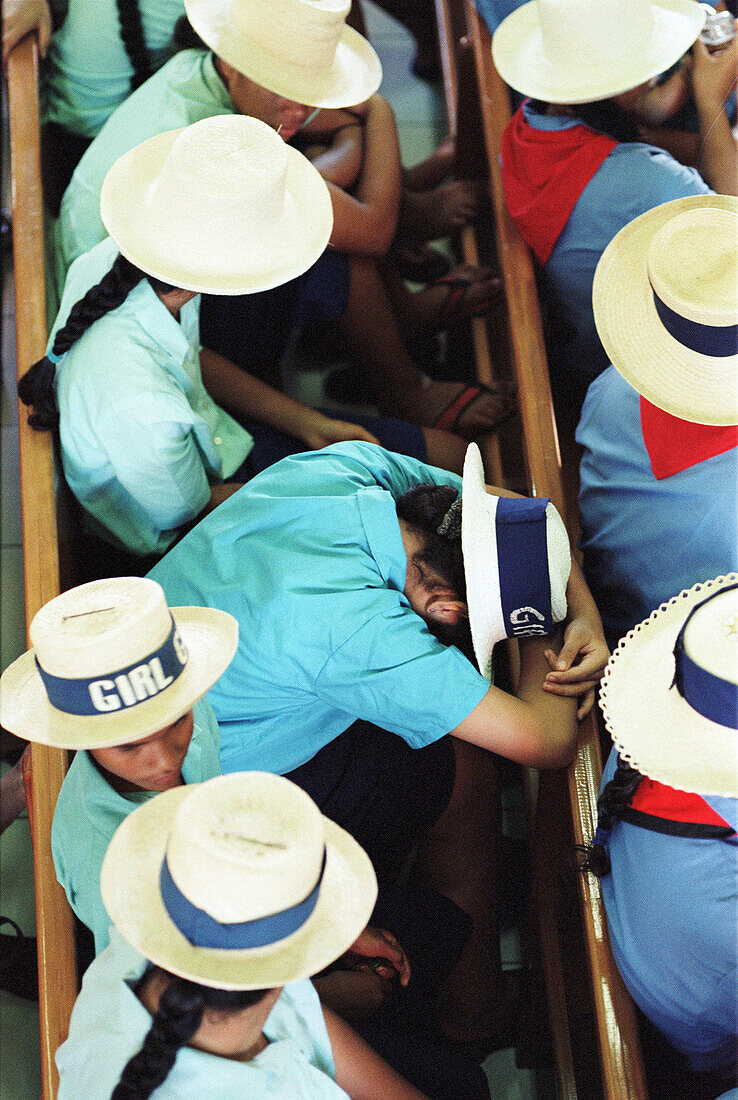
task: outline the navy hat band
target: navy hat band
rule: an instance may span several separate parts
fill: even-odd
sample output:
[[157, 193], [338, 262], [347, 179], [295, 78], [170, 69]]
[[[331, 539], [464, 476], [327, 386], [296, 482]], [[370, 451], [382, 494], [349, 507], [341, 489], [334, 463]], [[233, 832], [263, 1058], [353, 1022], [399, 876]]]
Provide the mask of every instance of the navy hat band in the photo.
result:
[[49, 701], [55, 708], [65, 713], [83, 716], [98, 715], [131, 708], [157, 695], [171, 685], [183, 672], [188, 659], [187, 650], [170, 615], [171, 629], [164, 643], [149, 655], [126, 667], [99, 677], [73, 679], [55, 676], [43, 669], [36, 656], [36, 666], [44, 684]]
[[686, 318], [677, 313], [663, 302], [652, 287], [655, 308], [664, 327], [674, 339], [690, 350], [712, 357], [727, 357], [738, 353], [738, 325], [718, 326], [710, 326]]
[[179, 889], [173, 879], [165, 855], [160, 874], [160, 888], [163, 903], [172, 921], [182, 934], [193, 946], [227, 950], [238, 950], [268, 946], [291, 935], [306, 923], [316, 907], [326, 864], [326, 852], [324, 848], [322, 863], [317, 882], [307, 897], [295, 905], [286, 909], [264, 917], [237, 923], [221, 923], [191, 902]]
[[675, 673], [672, 685], [692, 708], [707, 719], [725, 727], [738, 730], [738, 686], [704, 669], [686, 654], [684, 646], [684, 632], [691, 618], [697, 610], [716, 596], [732, 589], [737, 589], [738, 585], [734, 584], [712, 594], [693, 608], [679, 633], [674, 647]]
[[548, 498], [521, 499], [500, 497], [497, 503], [495, 520], [500, 593], [505, 630], [508, 637], [519, 637], [554, 634], [556, 629], [552, 613], [548, 553], [546, 508], [550, 502]]

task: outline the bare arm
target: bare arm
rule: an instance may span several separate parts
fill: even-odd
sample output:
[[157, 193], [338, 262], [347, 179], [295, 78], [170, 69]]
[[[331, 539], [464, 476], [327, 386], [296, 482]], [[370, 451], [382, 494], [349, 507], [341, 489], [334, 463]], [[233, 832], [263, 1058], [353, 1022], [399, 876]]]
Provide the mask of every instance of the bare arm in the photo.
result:
[[363, 156], [363, 130], [357, 121], [338, 129], [326, 140], [326, 144], [317, 144], [304, 150], [305, 155], [319, 172], [326, 182], [342, 189], [347, 189], [353, 187], [360, 173]]
[[5, 66], [9, 54], [15, 45], [30, 32], [34, 30], [38, 30], [39, 52], [45, 58], [52, 30], [51, 14], [47, 3], [43, 0], [2, 0], [2, 59]]
[[352, 1100], [428, 1100], [425, 1096], [392, 1069], [350, 1026], [327, 1007], [322, 1006], [336, 1069], [336, 1081], [348, 1094]]
[[692, 49], [692, 83], [695, 102], [698, 113], [701, 144], [700, 157], [700, 169], [707, 183], [718, 193], [734, 195], [738, 194], [738, 146], [730, 125], [726, 109], [726, 102], [735, 89], [738, 61], [738, 36], [724, 49], [711, 54], [698, 38]]

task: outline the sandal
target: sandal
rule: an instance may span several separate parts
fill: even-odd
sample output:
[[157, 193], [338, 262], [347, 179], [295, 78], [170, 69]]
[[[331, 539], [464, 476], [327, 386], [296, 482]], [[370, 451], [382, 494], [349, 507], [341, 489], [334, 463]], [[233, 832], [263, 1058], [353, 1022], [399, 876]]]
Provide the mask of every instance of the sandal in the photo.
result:
[[446, 408], [440, 413], [431, 426], [436, 429], [452, 432], [464, 438], [472, 439], [477, 435], [481, 434], [479, 430], [465, 430], [460, 421], [473, 403], [483, 396], [490, 395], [510, 405], [496, 423], [487, 430], [494, 430], [517, 413], [517, 403], [514, 393], [507, 395], [503, 392], [491, 388], [481, 383], [464, 387]]
[[[442, 329], [458, 322], [485, 315], [500, 299], [502, 288], [502, 280], [497, 276], [480, 280], [478, 274], [467, 265], [462, 265], [429, 284], [429, 288], [440, 287], [447, 289], [447, 296], [437, 312], [432, 327]], [[479, 301], [470, 301], [469, 294], [471, 288], [478, 285], [481, 280], [489, 285], [489, 292]]]

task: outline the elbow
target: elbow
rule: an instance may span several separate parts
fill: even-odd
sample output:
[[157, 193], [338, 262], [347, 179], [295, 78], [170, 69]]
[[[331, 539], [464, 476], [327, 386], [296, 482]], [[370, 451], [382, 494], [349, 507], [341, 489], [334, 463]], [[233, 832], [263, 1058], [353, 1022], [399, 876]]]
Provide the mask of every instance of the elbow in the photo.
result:
[[544, 770], [552, 770], [566, 767], [574, 760], [578, 739], [578, 725], [573, 714], [570, 722], [558, 723], [548, 723], [541, 719], [534, 721], [527, 732], [530, 746], [530, 756], [526, 764]]

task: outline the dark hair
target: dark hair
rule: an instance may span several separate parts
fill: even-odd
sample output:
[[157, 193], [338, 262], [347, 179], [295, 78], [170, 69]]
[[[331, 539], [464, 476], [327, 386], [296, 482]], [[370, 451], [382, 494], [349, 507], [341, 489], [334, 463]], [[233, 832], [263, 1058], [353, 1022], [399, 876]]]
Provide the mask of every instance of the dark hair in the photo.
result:
[[259, 1003], [267, 991], [263, 989], [230, 991], [210, 988], [169, 974], [156, 966], [146, 971], [137, 986], [137, 992], [153, 972], [157, 971], [169, 977], [169, 982], [161, 997], [157, 1011], [139, 1052], [132, 1056], [122, 1071], [120, 1079], [112, 1093], [111, 1100], [145, 1100], [165, 1080], [175, 1061], [179, 1049], [188, 1043], [199, 1029], [205, 1008], [215, 1008], [228, 1012], [235, 1012]]
[[[119, 253], [109, 272], [96, 284], [72, 307], [65, 325], [58, 330], [51, 350], [54, 356], [60, 356], [72, 347], [95, 321], [122, 304], [130, 292], [146, 276], [156, 292], [164, 293], [176, 288], [142, 272]], [[18, 394], [24, 404], [32, 406], [34, 410], [29, 416], [29, 424], [38, 430], [47, 430], [56, 427], [59, 418], [54, 388], [55, 364], [45, 355], [42, 359], [33, 364], [18, 383]]]
[[611, 868], [606, 842], [610, 832], [630, 804], [643, 777], [641, 773], [635, 769], [618, 755], [616, 770], [612, 778], [604, 787], [598, 799], [598, 823], [596, 832], [591, 844], [578, 847], [584, 858], [580, 861], [580, 869], [584, 872], [591, 872], [599, 878], [609, 873]]
[[[610, 136], [614, 140], [620, 142], [634, 142], [640, 140], [637, 122], [612, 99], [605, 99], [599, 101], [575, 105], [572, 109], [575, 116], [583, 121], [586, 125], [592, 129]], [[533, 100], [532, 105], [537, 112], [544, 114], [549, 105], [545, 101]]]
[[439, 485], [423, 483], [403, 494], [396, 502], [397, 516], [413, 527], [423, 538], [423, 546], [415, 555], [415, 560], [437, 574], [463, 601], [466, 597], [466, 586], [461, 541], [458, 533], [440, 535], [438, 531], [449, 509], [459, 495], [457, 489], [450, 485]]
[[133, 68], [129, 90], [134, 91], [151, 76], [151, 62], [145, 41], [140, 11], [137, 0], [117, 0], [117, 6], [121, 37], [125, 49]]
[[175, 23], [173, 34], [173, 44], [175, 51], [181, 51], [187, 49], [209, 50], [210, 48], [198, 35], [190, 23], [186, 15], [181, 15]]

